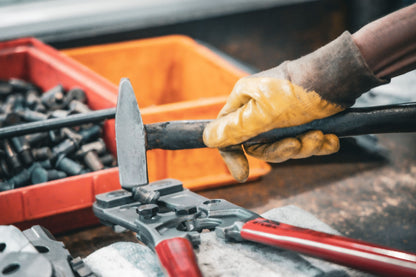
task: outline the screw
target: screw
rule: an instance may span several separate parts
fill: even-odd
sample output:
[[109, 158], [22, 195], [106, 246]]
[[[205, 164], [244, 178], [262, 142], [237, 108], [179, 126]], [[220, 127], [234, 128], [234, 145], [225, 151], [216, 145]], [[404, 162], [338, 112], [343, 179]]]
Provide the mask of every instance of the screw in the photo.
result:
[[62, 154], [65, 155], [74, 152], [79, 147], [78, 143], [77, 143], [70, 139], [67, 139], [65, 140], [56, 146], [52, 148], [52, 150], [54, 157], [55, 157]]
[[144, 204], [146, 205], [142, 205], [137, 208], [136, 211], [140, 216], [140, 218], [145, 219], [150, 219], [156, 215], [159, 210], [159, 209], [158, 205], [154, 204]]
[[56, 168], [61, 170], [68, 174], [69, 175], [79, 175], [81, 172], [83, 168], [82, 167], [80, 164], [70, 159], [65, 157], [66, 156], [61, 155], [58, 159], [56, 163]]

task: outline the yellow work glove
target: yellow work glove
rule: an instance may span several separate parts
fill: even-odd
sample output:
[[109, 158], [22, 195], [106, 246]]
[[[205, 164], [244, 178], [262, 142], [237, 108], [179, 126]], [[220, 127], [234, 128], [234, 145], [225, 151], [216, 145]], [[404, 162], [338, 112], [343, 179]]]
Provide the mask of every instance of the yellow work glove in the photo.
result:
[[339, 151], [339, 141], [337, 136], [330, 134], [325, 135], [319, 130], [311, 131], [292, 138], [285, 138], [274, 143], [249, 146], [242, 148], [241, 143], [261, 133], [277, 128], [289, 127], [303, 124], [333, 115], [352, 105], [357, 97], [369, 89], [386, 82], [375, 77], [366, 64], [349, 33], [345, 33], [329, 44], [306, 56], [294, 61], [285, 62], [277, 67], [239, 80], [234, 87], [225, 105], [219, 114], [217, 119], [208, 125], [204, 131], [204, 142], [209, 147], [219, 148], [221, 154], [231, 173], [236, 180], [243, 182], [248, 178], [249, 173], [248, 162], [244, 152], [250, 155], [268, 162], [280, 162], [290, 159], [296, 159], [308, 157], [314, 155], [326, 155]]

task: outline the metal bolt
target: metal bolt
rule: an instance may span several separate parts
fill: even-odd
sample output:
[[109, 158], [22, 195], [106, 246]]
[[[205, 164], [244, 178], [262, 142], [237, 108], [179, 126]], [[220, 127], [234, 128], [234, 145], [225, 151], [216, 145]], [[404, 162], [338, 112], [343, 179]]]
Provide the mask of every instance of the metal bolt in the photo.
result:
[[72, 140], [78, 144], [82, 141], [83, 138], [82, 135], [81, 135], [69, 128], [65, 127], [60, 130], [61, 136], [65, 137]]
[[19, 112], [19, 115], [25, 120], [30, 122], [46, 120], [48, 117], [46, 114], [28, 109], [24, 109], [23, 111]]
[[9, 178], [10, 176], [10, 171], [6, 162], [4, 159], [1, 159], [0, 162], [0, 177], [5, 178]]
[[67, 92], [67, 101], [70, 102], [73, 100], [76, 100], [83, 103], [86, 103], [87, 101], [86, 95], [84, 91], [80, 88], [73, 88]]
[[7, 126], [14, 125], [22, 122], [21, 121], [19, 114], [18, 114], [14, 112], [10, 112], [10, 113], [0, 115], [0, 122], [1, 126]]
[[53, 130], [51, 130], [48, 132], [50, 141], [55, 144], [59, 144], [58, 143], [63, 141], [64, 140], [64, 136], [62, 136], [61, 132]]
[[159, 199], [160, 195], [161, 194], [157, 191], [153, 191], [145, 189], [141, 187], [136, 187], [135, 189], [134, 187], [132, 191], [133, 195], [133, 199], [140, 202], [144, 204], [154, 203]]
[[16, 187], [21, 187], [25, 186], [29, 184], [30, 176], [31, 175], [29, 171], [30, 170], [24, 169], [21, 172], [14, 176], [9, 180], [9, 183], [13, 183], [15, 186]]
[[37, 105], [41, 104], [41, 102], [38, 91], [34, 89], [31, 89], [26, 92], [26, 105], [31, 109], [35, 109]]
[[34, 134], [26, 135], [25, 137], [27, 141], [32, 147], [39, 143], [49, 139], [49, 134], [47, 133], [36, 133]]
[[90, 151], [85, 154], [83, 159], [85, 163], [92, 171], [96, 171], [104, 169], [104, 166], [101, 161], [98, 155], [95, 151]]
[[97, 140], [97, 141], [82, 145], [78, 151], [74, 154], [78, 157], [82, 157], [85, 156], [88, 152], [93, 151], [94, 151], [98, 154], [102, 154], [105, 153], [106, 149], [106, 146], [103, 140], [101, 138]]
[[16, 112], [20, 112], [24, 110], [25, 108], [25, 99], [23, 95], [21, 94], [15, 94], [15, 101], [13, 109]]
[[116, 164], [115, 159], [113, 155], [109, 153], [108, 153], [104, 155], [99, 157], [101, 161], [102, 164], [106, 166], [115, 166]]
[[68, 116], [69, 114], [70, 116], [71, 111], [67, 110], [58, 109], [56, 110], [55, 110], [49, 113], [48, 119], [49, 118], [64, 118]]
[[0, 80], [0, 95], [1, 97], [5, 97], [11, 94], [13, 89], [11, 84], [7, 81]]
[[52, 169], [53, 167], [50, 160], [49, 159], [47, 160], [40, 161], [38, 162], [43, 168], [48, 169]]
[[67, 139], [65, 140], [56, 146], [52, 149], [53, 154], [56, 158], [59, 155], [63, 154], [64, 155], [74, 152], [79, 147], [78, 143], [77, 143], [70, 139]]
[[88, 129], [84, 129], [80, 131], [79, 130], [79, 134], [82, 136], [82, 140], [81, 143], [83, 143], [91, 141], [98, 138], [101, 134], [101, 127], [98, 125], [93, 125], [92, 127]]
[[26, 141], [24, 137], [13, 137], [11, 140], [16, 151], [22, 160], [23, 160], [24, 164], [28, 165], [32, 163], [33, 162], [33, 158], [30, 146], [28, 142]]
[[12, 94], [8, 96], [4, 104], [3, 105], [3, 110], [5, 114], [13, 113], [16, 100], [16, 96]]
[[0, 192], [1, 192], [14, 189], [15, 187], [14, 183], [12, 183], [8, 181], [3, 181], [5, 182], [0, 182]]
[[146, 219], [150, 219], [156, 215], [159, 210], [159, 209], [158, 205], [154, 204], [144, 204], [146, 205], [142, 205], [137, 208], [136, 211], [140, 216], [141, 218]]
[[47, 170], [41, 167], [36, 167], [32, 172], [31, 177], [31, 181], [33, 184], [37, 184], [49, 181], [64, 178], [68, 176], [64, 173], [64, 172], [52, 169], [53, 170]]
[[19, 159], [17, 154], [13, 149], [9, 141], [10, 140], [5, 139], [4, 141], [3, 139], [3, 148], [5, 152], [7, 160], [9, 161], [9, 164], [12, 169], [16, 171], [19, 171], [22, 167], [22, 165]]
[[48, 147], [40, 147], [42, 148], [37, 148], [32, 150], [32, 154], [34, 159], [38, 161], [48, 160], [53, 158], [53, 154], [50, 148]]
[[60, 156], [57, 161], [56, 164], [56, 168], [61, 170], [62, 171], [63, 171], [69, 175], [79, 175], [81, 172], [83, 168], [82, 167], [80, 164], [64, 156]]
[[34, 110], [38, 112], [45, 113], [46, 113], [47, 109], [46, 108], [42, 103], [38, 103], [35, 107]]
[[77, 100], [72, 100], [69, 104], [69, 108], [72, 113], [86, 113], [91, 112], [91, 109], [85, 104]]
[[59, 109], [63, 107], [65, 105], [64, 100], [65, 95], [64, 94], [64, 90], [62, 86], [63, 85], [58, 85], [43, 93], [41, 97], [41, 101], [43, 104], [51, 109]]
[[35, 88], [34, 85], [31, 84], [23, 80], [15, 78], [11, 78], [8, 83], [12, 86], [12, 90], [14, 93], [19, 92], [26, 92], [27, 90]]

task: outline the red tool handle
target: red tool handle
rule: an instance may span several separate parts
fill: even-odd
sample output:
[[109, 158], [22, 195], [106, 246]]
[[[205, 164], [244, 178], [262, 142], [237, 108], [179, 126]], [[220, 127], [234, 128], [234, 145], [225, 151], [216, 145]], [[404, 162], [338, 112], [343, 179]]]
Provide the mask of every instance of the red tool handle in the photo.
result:
[[194, 252], [191, 243], [185, 238], [174, 238], [170, 239], [164, 240], [157, 244], [155, 248], [158, 255], [160, 262], [167, 272], [171, 277], [201, 277], [202, 275], [198, 266]]
[[241, 237], [247, 240], [291, 250], [365, 271], [388, 276], [416, 276], [416, 255], [412, 253], [404, 252], [340, 236], [333, 235], [276, 222], [261, 218], [257, 218], [244, 224], [241, 231]]

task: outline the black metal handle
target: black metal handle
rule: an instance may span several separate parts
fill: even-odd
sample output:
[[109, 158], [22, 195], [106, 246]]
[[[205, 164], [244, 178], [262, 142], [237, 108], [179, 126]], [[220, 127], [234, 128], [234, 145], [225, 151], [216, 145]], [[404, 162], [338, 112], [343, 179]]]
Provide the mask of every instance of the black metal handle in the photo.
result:
[[[331, 133], [341, 137], [368, 134], [386, 133], [407, 132], [416, 132], [416, 103], [399, 104], [383, 106], [360, 108], [352, 108], [348, 109], [343, 112], [330, 117], [318, 120], [302, 125], [293, 127], [276, 129], [263, 133], [245, 142], [245, 144], [250, 145], [261, 143], [268, 143], [276, 141], [282, 138], [295, 136], [310, 130], [321, 130], [325, 133]], [[173, 150], [199, 148], [206, 147], [202, 139], [203, 131], [205, 127], [211, 120], [203, 120], [199, 121], [174, 121], [150, 124], [145, 125], [147, 140], [147, 149], [162, 149]]]
[[[416, 103], [410, 103], [382, 106], [363, 108], [351, 108], [334, 116], [315, 121], [302, 125], [293, 127], [277, 129], [266, 132], [244, 143], [249, 145], [261, 143], [269, 143], [285, 137], [292, 137], [310, 130], [321, 130], [325, 133], [332, 133], [342, 137], [367, 134], [404, 132], [416, 132]], [[147, 137], [147, 149], [163, 149], [172, 150], [202, 148], [206, 147], [202, 139], [203, 131], [205, 127], [211, 120], [202, 120], [198, 121], [173, 121], [150, 124], [145, 125]], [[52, 119], [6, 127], [0, 129], [0, 139], [23, 135], [30, 133], [39, 132], [93, 122], [98, 122], [115, 117], [115, 108], [110, 109], [94, 111], [86, 114], [80, 114], [74, 115], [64, 118]]]

